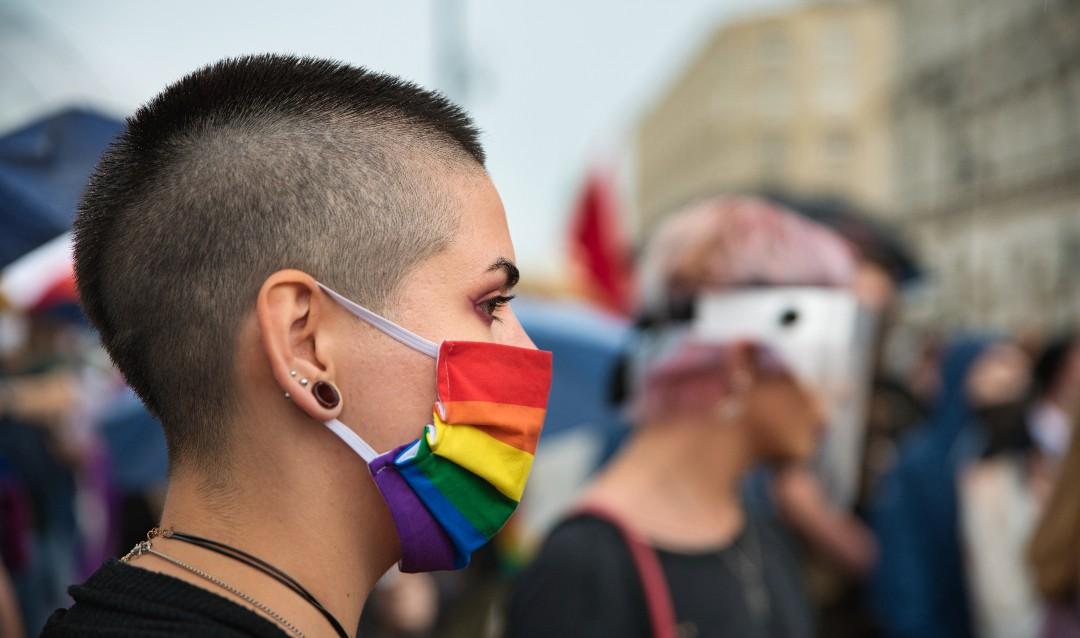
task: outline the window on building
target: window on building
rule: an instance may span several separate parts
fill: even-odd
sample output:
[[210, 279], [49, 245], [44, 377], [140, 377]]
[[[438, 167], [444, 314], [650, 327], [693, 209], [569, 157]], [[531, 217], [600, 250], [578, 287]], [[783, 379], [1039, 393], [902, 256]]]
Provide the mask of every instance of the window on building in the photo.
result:
[[763, 67], [783, 69], [789, 65], [791, 57], [790, 43], [786, 32], [779, 26], [764, 29], [759, 36], [760, 60]]
[[852, 106], [855, 85], [856, 51], [855, 36], [849, 23], [842, 19], [836, 19], [826, 24], [821, 33], [819, 51], [820, 69], [819, 102], [824, 109], [834, 112], [844, 112]]
[[774, 119], [778, 119], [790, 116], [793, 104], [792, 95], [792, 54], [788, 33], [778, 26], [763, 29], [759, 36], [759, 76], [756, 80], [757, 88], [757, 108], [759, 112]]
[[833, 129], [826, 134], [824, 145], [824, 159], [830, 171], [845, 170], [850, 168], [853, 150], [853, 141], [851, 133], [844, 129]]
[[785, 176], [787, 157], [787, 144], [784, 136], [775, 132], [763, 135], [759, 141], [759, 154], [762, 177], [765, 182], [774, 185], [782, 182]]

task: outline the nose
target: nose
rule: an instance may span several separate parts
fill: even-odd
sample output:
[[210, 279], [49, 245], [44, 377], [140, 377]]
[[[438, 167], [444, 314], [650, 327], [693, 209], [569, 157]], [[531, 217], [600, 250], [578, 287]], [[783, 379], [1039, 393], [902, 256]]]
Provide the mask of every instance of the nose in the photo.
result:
[[528, 335], [512, 310], [511, 308], [498, 326], [498, 331], [495, 336], [498, 342], [508, 345], [530, 349], [537, 349], [537, 347]]

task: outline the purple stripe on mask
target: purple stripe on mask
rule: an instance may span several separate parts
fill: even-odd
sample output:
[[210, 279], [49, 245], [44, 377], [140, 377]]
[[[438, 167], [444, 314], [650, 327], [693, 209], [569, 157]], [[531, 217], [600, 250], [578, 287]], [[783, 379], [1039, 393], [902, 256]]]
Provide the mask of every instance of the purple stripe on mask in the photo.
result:
[[390, 511], [398, 532], [402, 554], [400, 565], [401, 571], [408, 573], [456, 569], [455, 550], [452, 542], [400, 474], [392, 461], [410, 444], [406, 444], [387, 453], [380, 455], [369, 464], [370, 471]]

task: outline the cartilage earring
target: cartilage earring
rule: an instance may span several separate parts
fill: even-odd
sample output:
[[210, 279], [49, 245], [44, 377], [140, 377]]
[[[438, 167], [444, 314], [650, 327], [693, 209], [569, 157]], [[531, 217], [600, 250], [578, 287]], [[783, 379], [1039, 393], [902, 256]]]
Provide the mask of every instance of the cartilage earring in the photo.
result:
[[284, 391], [284, 398], [288, 400], [291, 400], [291, 396], [290, 392], [286, 391], [285, 393]]
[[295, 378], [297, 374], [297, 371], [295, 370], [290, 370], [289, 375], [290, 373], [290, 377], [294, 377]]
[[307, 386], [309, 382], [307, 378], [301, 378], [299, 379], [299, 383], [300, 385], [305, 387]]

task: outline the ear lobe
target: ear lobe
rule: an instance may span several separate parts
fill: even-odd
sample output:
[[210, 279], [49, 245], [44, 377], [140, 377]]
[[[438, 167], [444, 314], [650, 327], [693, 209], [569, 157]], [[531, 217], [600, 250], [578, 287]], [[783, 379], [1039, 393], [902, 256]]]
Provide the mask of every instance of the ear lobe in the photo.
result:
[[[341, 412], [340, 392], [336, 405], [323, 405], [312, 391], [315, 387], [333, 377], [333, 364], [325, 343], [320, 348], [319, 337], [326, 338], [325, 299], [319, 292], [318, 285], [311, 276], [296, 270], [282, 270], [272, 274], [261, 286], [256, 304], [256, 312], [262, 345], [280, 394], [287, 397], [312, 418], [323, 422], [336, 418]], [[325, 398], [330, 396], [324, 388]]]
[[298, 384], [299, 388], [297, 392], [293, 392], [291, 398], [295, 405], [311, 418], [321, 422], [325, 422], [339, 418], [343, 409], [341, 393], [333, 383], [322, 379], [309, 379], [305, 378], [306, 384]]
[[314, 383], [312, 387], [312, 393], [319, 405], [325, 409], [332, 410], [338, 407], [341, 401], [341, 396], [340, 392], [331, 382], [320, 380]]

